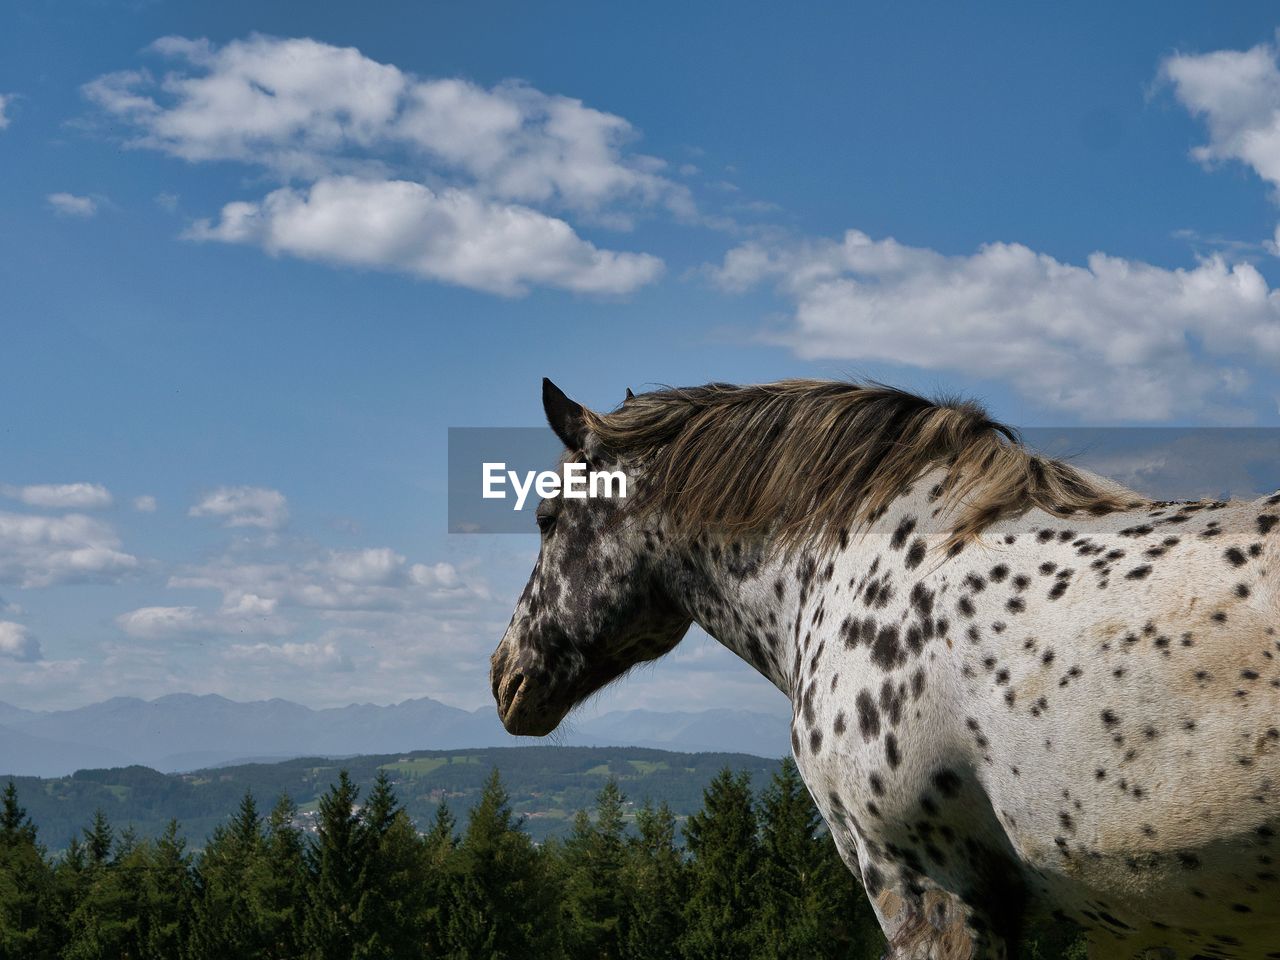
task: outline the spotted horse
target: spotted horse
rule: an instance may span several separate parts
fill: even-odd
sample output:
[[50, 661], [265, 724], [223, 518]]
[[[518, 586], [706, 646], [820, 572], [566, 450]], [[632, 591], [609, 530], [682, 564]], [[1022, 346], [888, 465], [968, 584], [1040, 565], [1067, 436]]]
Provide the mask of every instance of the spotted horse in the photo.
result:
[[892, 960], [963, 960], [1010, 957], [1028, 923], [1046, 919], [1079, 927], [1095, 958], [1280, 958], [1280, 645], [1276, 625], [1280, 494], [1256, 501], [1154, 502], [1063, 462], [1038, 456], [974, 404], [932, 401], [881, 385], [794, 380], [754, 386], [711, 385], [631, 395], [613, 412], [594, 413], [544, 381], [544, 411], [571, 459], [628, 474], [627, 499], [547, 499], [537, 509], [540, 555], [492, 662], [492, 684], [501, 720], [511, 734], [547, 735], [577, 703], [641, 663], [663, 656], [696, 623], [774, 683], [793, 704], [792, 744], [798, 766], [848, 866], [859, 878], [884, 929]]

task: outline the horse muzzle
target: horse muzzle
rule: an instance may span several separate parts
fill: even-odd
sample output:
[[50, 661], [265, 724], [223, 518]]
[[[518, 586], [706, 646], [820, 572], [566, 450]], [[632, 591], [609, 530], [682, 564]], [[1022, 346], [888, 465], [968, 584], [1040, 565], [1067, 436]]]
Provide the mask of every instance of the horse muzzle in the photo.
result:
[[572, 706], [572, 702], [557, 704], [553, 700], [549, 686], [539, 675], [539, 671], [522, 662], [523, 658], [508, 656], [501, 648], [493, 655], [491, 669], [491, 684], [499, 717], [508, 733], [521, 736], [545, 736], [556, 728]]

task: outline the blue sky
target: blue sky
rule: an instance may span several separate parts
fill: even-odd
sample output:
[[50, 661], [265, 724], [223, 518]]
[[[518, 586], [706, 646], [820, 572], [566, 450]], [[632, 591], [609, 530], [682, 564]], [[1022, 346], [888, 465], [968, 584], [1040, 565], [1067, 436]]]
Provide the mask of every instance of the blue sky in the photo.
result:
[[[644, 4], [203, 4], [55, 2], [9, 12], [0, 35], [0, 315], [4, 457], [0, 485], [0, 699], [38, 708], [183, 691], [297, 699], [315, 706], [429, 695], [470, 708], [486, 702], [485, 664], [537, 549], [531, 537], [446, 536], [444, 451], [448, 426], [535, 424], [543, 374], [591, 405], [613, 406], [628, 385], [854, 374], [981, 395], [999, 416], [1021, 425], [1178, 424], [1274, 426], [1280, 417], [1280, 262], [1276, 258], [1280, 171], [1280, 76], [1272, 5], [1137, 4], [820, 6]], [[778, 705], [775, 693], [701, 638], [609, 695], [604, 706]]]

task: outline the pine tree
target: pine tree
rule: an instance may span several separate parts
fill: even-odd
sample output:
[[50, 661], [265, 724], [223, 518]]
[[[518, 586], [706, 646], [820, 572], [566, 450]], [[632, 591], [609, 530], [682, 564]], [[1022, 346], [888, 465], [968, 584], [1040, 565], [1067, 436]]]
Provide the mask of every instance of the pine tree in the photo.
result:
[[427, 957], [440, 957], [446, 955], [448, 940], [448, 924], [455, 888], [459, 879], [455, 851], [457, 846], [456, 823], [446, 803], [442, 801], [438, 804], [431, 827], [425, 837], [421, 850], [425, 876], [424, 886], [423, 943]]
[[75, 879], [74, 904], [67, 921], [67, 942], [62, 955], [67, 960], [111, 960], [140, 954], [140, 873], [145, 870], [145, 849], [134, 843], [126, 850], [124, 858], [115, 856], [114, 831], [103, 811], [97, 810], [90, 826], [84, 832], [84, 862]]
[[381, 770], [362, 813], [362, 847], [365, 857], [360, 883], [361, 897], [354, 921], [357, 932], [357, 943], [353, 956], [359, 960], [407, 960], [422, 955], [425, 881], [425, 865], [421, 848], [423, 843], [399, 802], [386, 772]]
[[0, 815], [0, 845], [7, 848], [23, 844], [36, 842], [37, 832], [26, 811], [19, 802], [15, 783], [11, 778], [5, 787]]
[[186, 842], [179, 834], [179, 826], [177, 820], [170, 820], [163, 834], [150, 848], [150, 855], [145, 882], [145, 900], [146, 920], [142, 956], [151, 960], [170, 960], [181, 956], [187, 942], [193, 904], [193, 885], [191, 857], [186, 850]]
[[629, 960], [680, 960], [679, 944], [684, 930], [682, 914], [687, 880], [683, 856], [676, 845], [676, 820], [665, 801], [656, 811], [647, 803], [637, 814], [638, 837], [630, 841], [626, 868], [622, 881], [627, 892], [624, 955]]
[[683, 948], [687, 960], [742, 960], [750, 955], [752, 947], [751, 927], [758, 901], [754, 884], [759, 852], [749, 773], [735, 775], [725, 767], [705, 789], [703, 810], [690, 817], [685, 828], [686, 840], [692, 856]]
[[760, 901], [756, 919], [757, 931], [753, 956], [759, 960], [796, 960], [836, 956], [832, 928], [839, 920], [837, 893], [839, 877], [827, 876], [824, 870], [824, 835], [819, 834], [820, 818], [792, 760], [788, 757], [761, 797], [761, 860], [757, 885]]
[[141, 840], [133, 824], [127, 824], [115, 842], [114, 848], [115, 858], [120, 861], [135, 851], [140, 844]]
[[530, 956], [551, 960], [562, 955], [560, 926], [557, 922], [558, 893], [550, 866], [513, 818], [507, 793], [495, 768], [470, 816], [466, 831], [455, 853], [460, 879], [451, 892], [446, 933], [446, 956], [454, 960], [521, 960]]
[[865, 892], [842, 858], [834, 840], [829, 832], [823, 831], [819, 836], [822, 861], [821, 866], [822, 882], [831, 892], [834, 902], [827, 915], [833, 918], [827, 932], [836, 945], [833, 956], [848, 960], [880, 960], [887, 948], [881, 928]]
[[454, 849], [457, 845], [456, 822], [446, 802], [442, 800], [437, 806], [431, 828], [424, 837], [427, 856], [437, 856], [446, 854]]
[[308, 895], [304, 913], [303, 939], [304, 955], [311, 960], [352, 960], [357, 946], [356, 912], [360, 903], [366, 839], [356, 805], [359, 792], [346, 770], [341, 770], [338, 781], [320, 798], [317, 834], [307, 854], [309, 872]]
[[87, 867], [91, 869], [104, 866], [109, 862], [114, 844], [114, 832], [104, 812], [99, 808], [95, 812], [90, 826], [84, 832], [84, 843]]
[[43, 849], [38, 843], [36, 829], [19, 802], [15, 784], [11, 779], [5, 788], [0, 816], [0, 960], [38, 960], [55, 957], [59, 944], [59, 914], [55, 895], [54, 874]]
[[152, 864], [152, 844], [140, 839], [133, 827], [125, 827], [116, 845], [113, 858], [90, 891], [90, 902], [96, 901], [99, 920], [99, 936], [113, 946], [101, 955], [133, 958], [144, 956], [149, 931], [148, 882]]
[[625, 800], [615, 780], [611, 777], [597, 797], [597, 816], [594, 824], [585, 811], [579, 811], [575, 819], [573, 834], [564, 849], [565, 877], [565, 906], [569, 921], [568, 936], [569, 956], [583, 960], [618, 960], [627, 935], [622, 923], [626, 912], [622, 879], [625, 863], [625, 827], [623, 813]]
[[258, 811], [256, 801], [251, 791], [246, 791], [240, 802], [237, 812], [231, 821], [228, 830], [231, 845], [237, 856], [246, 861], [250, 860], [259, 852], [262, 841], [262, 819]]
[[252, 958], [265, 956], [262, 931], [251, 908], [250, 893], [250, 876], [263, 844], [261, 819], [252, 794], [246, 791], [235, 815], [228, 824], [215, 828], [197, 864], [197, 887], [191, 927], [189, 952], [193, 960], [217, 960], [229, 956]]
[[54, 867], [54, 891], [58, 901], [58, 914], [65, 928], [65, 921], [76, 907], [83, 892], [84, 876], [88, 867], [83, 845], [77, 836], [73, 836], [67, 843], [67, 848]]
[[297, 811], [289, 795], [281, 795], [268, 817], [265, 837], [259, 855], [251, 865], [248, 882], [248, 895], [251, 913], [259, 930], [259, 941], [264, 958], [296, 958], [301, 952], [302, 905], [306, 895], [305, 844], [301, 833], [293, 824]]

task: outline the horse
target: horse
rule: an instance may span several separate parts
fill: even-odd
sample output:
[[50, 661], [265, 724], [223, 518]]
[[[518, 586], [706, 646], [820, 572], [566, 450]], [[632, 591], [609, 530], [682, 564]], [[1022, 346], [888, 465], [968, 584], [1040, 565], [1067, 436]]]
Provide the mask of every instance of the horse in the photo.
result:
[[925, 398], [875, 383], [789, 380], [750, 386], [715, 384], [632, 395], [610, 413], [587, 409], [544, 380], [544, 411], [569, 460], [627, 474], [627, 498], [546, 499], [536, 509], [541, 551], [490, 666], [500, 720], [511, 734], [546, 735], [579, 703], [640, 664], [670, 652], [694, 622], [772, 682], [792, 703], [791, 741], [796, 763], [848, 867], [861, 883], [884, 931], [891, 960], [994, 960], [1011, 956], [1028, 924], [1044, 920], [1078, 926], [1094, 958], [1280, 958], [1280, 665], [1276, 621], [1280, 493], [1254, 501], [1156, 501], [1029, 448], [975, 403]]

